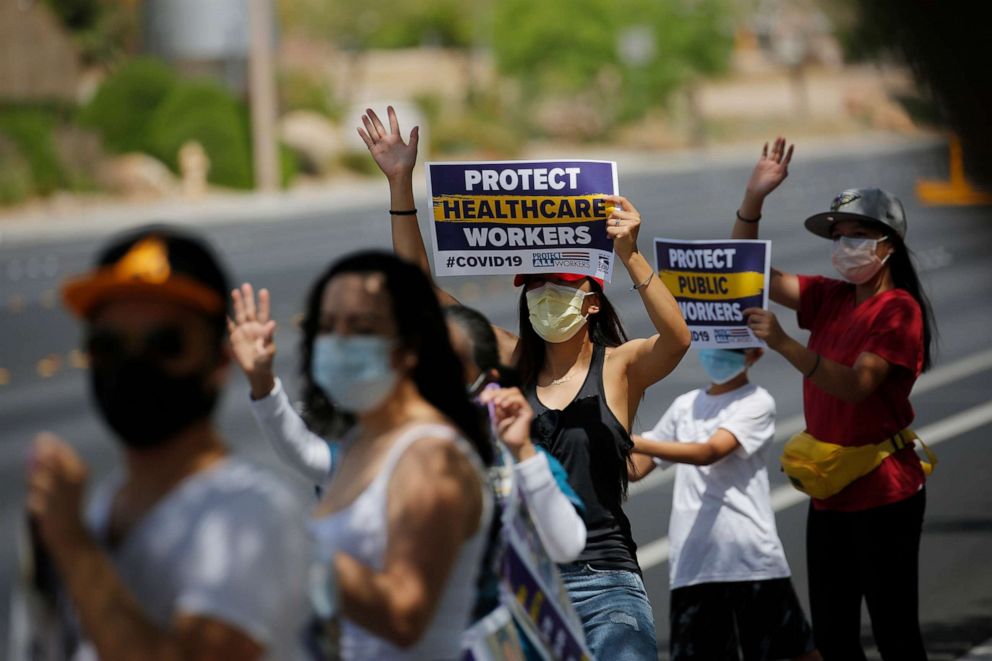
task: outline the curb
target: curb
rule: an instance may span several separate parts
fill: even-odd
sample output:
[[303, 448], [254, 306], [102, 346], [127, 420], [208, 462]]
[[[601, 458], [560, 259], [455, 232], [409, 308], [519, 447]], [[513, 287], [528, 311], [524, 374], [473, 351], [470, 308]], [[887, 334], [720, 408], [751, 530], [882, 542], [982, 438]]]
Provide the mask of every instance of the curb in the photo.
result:
[[[317, 215], [324, 213], [374, 208], [383, 205], [388, 198], [386, 183], [380, 178], [329, 183], [319, 187], [272, 193], [215, 193], [198, 200], [173, 199], [150, 202], [110, 202], [77, 209], [67, 207], [6, 215], [0, 212], [0, 248], [80, 237], [101, 236], [133, 226], [153, 222], [166, 222], [197, 226], [270, 221], [281, 216]], [[757, 145], [749, 143], [708, 148], [663, 152], [620, 151], [608, 148], [574, 150], [548, 146], [524, 155], [526, 159], [571, 158], [614, 160], [624, 175], [643, 175], [687, 172], [716, 167], [747, 167], [754, 161]], [[871, 133], [841, 138], [821, 138], [804, 140], [800, 157], [808, 162], [840, 155], [897, 153], [935, 148], [944, 143], [944, 137], [932, 134], [909, 136], [887, 133]], [[415, 191], [418, 199], [427, 193], [421, 182]], [[418, 171], [415, 180], [424, 178]]]

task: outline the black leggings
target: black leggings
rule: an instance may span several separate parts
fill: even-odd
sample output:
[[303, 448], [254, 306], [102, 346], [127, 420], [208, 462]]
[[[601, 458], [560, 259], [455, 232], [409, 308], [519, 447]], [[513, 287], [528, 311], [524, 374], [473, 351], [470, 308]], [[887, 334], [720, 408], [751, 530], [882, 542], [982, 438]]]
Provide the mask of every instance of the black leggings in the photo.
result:
[[917, 661], [927, 659], [920, 632], [918, 610], [918, 564], [919, 546], [926, 496], [922, 491], [902, 501], [862, 511], [848, 512], [817, 510], [810, 507], [807, 523], [807, 556], [812, 625], [817, 646], [826, 661], [861, 661], [866, 658], [860, 644], [861, 599], [865, 598], [876, 644], [883, 659], [897, 661]]

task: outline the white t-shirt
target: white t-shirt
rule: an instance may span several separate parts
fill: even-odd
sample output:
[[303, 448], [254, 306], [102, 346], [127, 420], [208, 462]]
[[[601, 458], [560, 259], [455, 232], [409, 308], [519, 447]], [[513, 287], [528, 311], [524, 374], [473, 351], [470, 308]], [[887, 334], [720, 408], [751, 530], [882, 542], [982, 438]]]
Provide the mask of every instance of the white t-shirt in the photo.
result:
[[752, 383], [727, 393], [711, 396], [702, 388], [682, 395], [676, 399], [654, 428], [642, 435], [649, 440], [705, 443], [720, 427], [732, 433], [741, 445], [734, 452], [709, 466], [677, 464], [669, 531], [670, 555], [670, 585], [672, 589], [701, 583], [764, 580], [791, 576], [777, 531], [770, 499], [766, 465], [775, 427], [775, 401], [767, 391]]
[[[237, 628], [266, 648], [266, 659], [303, 659], [301, 636], [309, 611], [305, 588], [310, 554], [304, 511], [292, 493], [273, 475], [240, 459], [228, 458], [183, 480], [135, 525], [117, 547], [107, 550], [120, 577], [147, 616], [160, 627], [167, 628], [178, 613], [214, 618]], [[88, 524], [99, 542], [105, 540], [111, 504], [123, 478], [119, 475], [100, 484], [88, 509]]]

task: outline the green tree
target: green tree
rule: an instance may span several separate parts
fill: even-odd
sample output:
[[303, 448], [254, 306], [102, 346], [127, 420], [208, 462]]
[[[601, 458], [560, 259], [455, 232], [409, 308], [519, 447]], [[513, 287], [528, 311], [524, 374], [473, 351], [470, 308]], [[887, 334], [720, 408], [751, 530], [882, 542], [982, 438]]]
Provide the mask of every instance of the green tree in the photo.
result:
[[637, 118], [652, 107], [665, 103], [677, 89], [702, 77], [717, 75], [726, 69], [733, 45], [733, 6], [729, 0], [545, 0], [537, 3], [526, 0], [495, 0], [492, 46], [500, 71], [520, 81], [523, 99], [538, 99], [557, 95], [574, 96], [592, 101], [612, 121]]
[[281, 23], [288, 29], [297, 29], [328, 40], [345, 49], [386, 48], [400, 48], [427, 45], [460, 48], [470, 45], [475, 32], [473, 7], [481, 4], [481, 0], [383, 0], [373, 3], [366, 0], [279, 0], [278, 5]]

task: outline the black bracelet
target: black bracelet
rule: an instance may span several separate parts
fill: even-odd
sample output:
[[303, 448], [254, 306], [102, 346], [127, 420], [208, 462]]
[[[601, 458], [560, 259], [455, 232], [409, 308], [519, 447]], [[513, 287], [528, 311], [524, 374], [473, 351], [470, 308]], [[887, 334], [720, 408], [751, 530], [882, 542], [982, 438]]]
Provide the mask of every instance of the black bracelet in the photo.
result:
[[736, 212], [736, 217], [739, 221], [750, 224], [754, 224], [758, 223], [761, 219], [760, 213], [757, 218], [753, 219], [742, 217], [738, 209]]
[[417, 215], [417, 208], [407, 210], [396, 210], [390, 209], [389, 212], [390, 215], [408, 216]]
[[651, 283], [655, 276], [654, 272], [646, 279], [641, 283], [632, 285], [631, 291], [636, 291], [646, 287]]
[[815, 355], [816, 356], [814, 365], [810, 371], [804, 375], [806, 379], [810, 379], [817, 370], [820, 364], [821, 357], [817, 352]]

